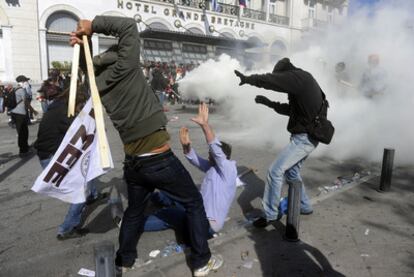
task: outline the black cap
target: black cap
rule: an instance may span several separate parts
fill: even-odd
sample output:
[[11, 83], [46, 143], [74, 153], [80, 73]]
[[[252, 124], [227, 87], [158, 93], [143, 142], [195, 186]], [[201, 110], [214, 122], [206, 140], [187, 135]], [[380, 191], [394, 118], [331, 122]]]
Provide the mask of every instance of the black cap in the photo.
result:
[[25, 82], [29, 80], [31, 79], [29, 78], [27, 78], [27, 77], [23, 75], [19, 75], [16, 79], [16, 82]]

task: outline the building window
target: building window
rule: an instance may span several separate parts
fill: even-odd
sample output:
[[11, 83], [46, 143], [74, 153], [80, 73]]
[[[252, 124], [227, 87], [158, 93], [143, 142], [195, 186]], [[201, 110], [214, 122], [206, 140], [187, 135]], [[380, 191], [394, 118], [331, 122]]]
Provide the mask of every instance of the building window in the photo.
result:
[[276, 8], [276, 3], [269, 3], [269, 13], [272, 14], [276, 14], [277, 9]]
[[144, 40], [144, 49], [158, 50], [165, 51], [172, 51], [172, 42], [167, 41], [151, 40]]
[[185, 44], [185, 42], [182, 46], [182, 51], [188, 53], [203, 54], [207, 54], [207, 47], [205, 46], [193, 44]]
[[193, 44], [187, 43], [183, 43], [181, 48], [182, 50], [182, 56], [184, 63], [189, 63], [193, 62], [200, 63], [207, 60], [208, 58], [207, 51], [207, 47], [204, 45]]
[[59, 11], [50, 15], [47, 20], [46, 23], [47, 32], [46, 37], [47, 41], [48, 61], [50, 67], [53, 62], [58, 62], [63, 63], [72, 61], [73, 52], [73, 48], [68, 44], [69, 37], [69, 33], [76, 30], [78, 19], [75, 15], [69, 12], [65, 11]]
[[143, 49], [143, 58], [146, 60], [155, 61], [168, 62], [171, 60], [173, 47], [172, 42], [159, 40], [146, 39], [144, 40]]
[[316, 12], [315, 7], [316, 9], [316, 0], [308, 0], [307, 4], [308, 8], [308, 18], [316, 18]]
[[77, 26], [78, 18], [70, 13], [63, 11], [59, 11], [61, 12], [56, 12], [49, 16], [46, 23], [46, 27], [49, 33], [50, 32], [69, 33], [76, 30]]

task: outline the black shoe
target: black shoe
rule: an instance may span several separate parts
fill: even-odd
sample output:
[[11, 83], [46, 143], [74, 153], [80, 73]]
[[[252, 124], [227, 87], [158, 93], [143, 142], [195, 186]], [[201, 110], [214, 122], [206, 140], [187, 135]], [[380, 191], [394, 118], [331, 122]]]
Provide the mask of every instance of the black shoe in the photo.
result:
[[259, 217], [258, 219], [253, 222], [253, 226], [257, 228], [264, 228], [268, 226], [270, 224], [279, 220], [281, 217], [277, 216], [279, 217], [275, 220], [267, 220], [267, 219], [263, 217]]
[[85, 228], [75, 228], [70, 231], [66, 233], [62, 234], [58, 234], [56, 238], [61, 241], [68, 239], [75, 238], [79, 238], [85, 236], [88, 232], [89, 234], [89, 230]]
[[309, 210], [311, 211], [301, 211], [300, 214], [303, 215], [309, 215], [313, 214], [313, 210]]
[[24, 158], [29, 156], [34, 152], [29, 148], [28, 150], [22, 151], [19, 152], [19, 157]]

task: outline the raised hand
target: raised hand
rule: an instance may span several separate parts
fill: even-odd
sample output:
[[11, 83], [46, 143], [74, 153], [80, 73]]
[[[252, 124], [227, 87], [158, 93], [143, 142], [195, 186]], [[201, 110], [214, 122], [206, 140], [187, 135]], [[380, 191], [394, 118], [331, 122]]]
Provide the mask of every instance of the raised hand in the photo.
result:
[[189, 132], [188, 128], [184, 127], [182, 127], [179, 132], [180, 139], [180, 143], [181, 142], [184, 154], [188, 154], [190, 152], [191, 148], [191, 141], [189, 136]]
[[246, 83], [246, 76], [242, 74], [242, 73], [237, 70], [234, 70], [235, 75], [240, 78], [240, 81], [239, 86], [240, 86]]
[[201, 126], [208, 125], [208, 119], [209, 111], [208, 107], [205, 103], [201, 103], [199, 106], [199, 111], [197, 117], [191, 118], [192, 121], [200, 125]]
[[180, 141], [183, 146], [192, 144], [189, 136], [189, 129], [185, 127], [181, 127], [179, 133]]
[[262, 105], [270, 106], [272, 103], [273, 102], [266, 97], [262, 95], [257, 95], [255, 98], [255, 102], [259, 104], [264, 104]]

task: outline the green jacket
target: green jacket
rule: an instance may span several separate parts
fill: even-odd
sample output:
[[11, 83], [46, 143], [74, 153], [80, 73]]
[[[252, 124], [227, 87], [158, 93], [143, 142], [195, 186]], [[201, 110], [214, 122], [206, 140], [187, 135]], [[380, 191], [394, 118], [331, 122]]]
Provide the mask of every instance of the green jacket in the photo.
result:
[[124, 144], [131, 143], [156, 131], [165, 126], [166, 126], [167, 120], [159, 101], [146, 81], [140, 66], [140, 41], [136, 23], [133, 19], [129, 18], [106, 16], [96, 16], [92, 22], [92, 28], [93, 32], [117, 37], [119, 41], [117, 46], [111, 47], [112, 49], [93, 58], [95, 70], [97, 86], [104, 106], [115, 127], [119, 132], [122, 140]]

